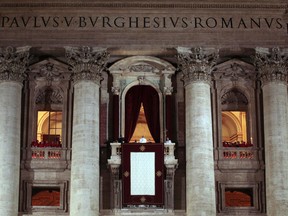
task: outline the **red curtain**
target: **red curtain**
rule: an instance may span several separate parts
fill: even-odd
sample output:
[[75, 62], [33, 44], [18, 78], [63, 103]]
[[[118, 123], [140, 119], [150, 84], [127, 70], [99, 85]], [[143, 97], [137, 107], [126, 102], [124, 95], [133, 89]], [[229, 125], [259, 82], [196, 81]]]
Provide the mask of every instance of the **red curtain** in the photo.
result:
[[140, 86], [135, 86], [128, 90], [125, 99], [125, 142], [129, 142], [135, 130], [139, 114], [141, 105], [142, 102], [143, 104], [145, 115], [147, 121], [148, 127], [152, 136], [156, 143], [160, 141], [160, 134], [159, 111], [159, 98], [158, 94], [154, 88], [149, 86], [138, 85]]
[[141, 94], [142, 89], [138, 86], [135, 86], [128, 90], [128, 91], [125, 98], [125, 142], [129, 142], [132, 136], [136, 126], [140, 110], [142, 97], [141, 99], [142, 92]]
[[169, 138], [170, 139], [174, 139], [173, 134], [172, 116], [173, 114], [172, 107], [173, 109], [172, 104], [172, 97], [171, 95], [167, 95], [166, 98], [166, 131], [167, 129], [166, 134], [165, 140], [168, 136]]
[[113, 138], [114, 140], [112, 141], [118, 140], [119, 136], [119, 95], [113, 95], [113, 119], [114, 125]]

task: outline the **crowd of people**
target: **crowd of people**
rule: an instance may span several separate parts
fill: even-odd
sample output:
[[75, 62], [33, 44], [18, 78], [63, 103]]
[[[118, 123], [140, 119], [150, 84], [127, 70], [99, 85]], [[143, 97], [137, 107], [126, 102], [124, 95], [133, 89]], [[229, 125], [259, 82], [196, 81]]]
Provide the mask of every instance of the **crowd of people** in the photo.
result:
[[61, 142], [59, 141], [41, 141], [35, 140], [37, 141], [32, 141], [31, 146], [32, 147], [42, 148], [46, 148], [50, 147], [51, 148], [61, 148], [62, 146]]
[[252, 143], [248, 143], [243, 141], [230, 142], [224, 141], [223, 143], [223, 147], [252, 147], [253, 145]]

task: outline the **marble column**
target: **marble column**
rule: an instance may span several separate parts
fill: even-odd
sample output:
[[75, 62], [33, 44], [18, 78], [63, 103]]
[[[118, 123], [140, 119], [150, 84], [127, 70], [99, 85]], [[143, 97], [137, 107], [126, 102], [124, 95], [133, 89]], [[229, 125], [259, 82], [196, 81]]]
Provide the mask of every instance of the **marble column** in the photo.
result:
[[278, 48], [273, 48], [272, 50], [263, 48], [256, 48], [256, 57], [255, 62], [258, 69], [262, 85], [263, 94], [264, 128], [265, 152], [266, 191], [267, 213], [268, 216], [283, 216], [287, 215], [288, 209], [288, 145], [287, 126], [288, 122], [287, 115], [287, 100], [288, 96], [287, 91], [287, 67], [288, 53], [284, 53]]
[[100, 177], [99, 160], [99, 103], [100, 99], [99, 92], [101, 77], [101, 71], [105, 68], [107, 60], [109, 56], [105, 50], [97, 48], [85, 47], [78, 48], [66, 47], [66, 56], [73, 72], [74, 92], [73, 117], [72, 150], [71, 177], [70, 204], [70, 216], [95, 216], [99, 215], [99, 203], [100, 199], [99, 194], [99, 181]]
[[18, 215], [19, 188], [20, 168], [20, 146], [21, 148], [20, 140], [21, 118], [21, 104], [22, 84], [25, 77], [25, 72], [28, 64], [29, 54], [29, 47], [23, 47], [15, 49], [11, 47], [8, 47], [4, 49], [0, 49], [0, 156], [1, 160], [0, 165], [0, 183], [1, 187], [0, 192], [0, 215], [11, 216]]
[[186, 133], [186, 211], [188, 216], [211, 216], [216, 215], [215, 185], [214, 168], [213, 148], [212, 129], [211, 104], [210, 92], [211, 72], [218, 55], [215, 50], [204, 50], [200, 48], [190, 49], [178, 48], [178, 65], [183, 74], [183, 78], [185, 89], [185, 105]]

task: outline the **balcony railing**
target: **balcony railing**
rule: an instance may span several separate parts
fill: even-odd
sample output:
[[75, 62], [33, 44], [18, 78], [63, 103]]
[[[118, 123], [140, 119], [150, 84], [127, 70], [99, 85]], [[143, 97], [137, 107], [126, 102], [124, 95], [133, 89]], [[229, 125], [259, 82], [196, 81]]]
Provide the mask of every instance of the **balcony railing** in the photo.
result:
[[229, 150], [223, 149], [222, 152], [222, 159], [227, 159], [231, 160], [238, 159], [256, 159], [256, 156], [257, 150], [250, 149], [244, 148], [246, 149], [236, 148], [229, 148]]

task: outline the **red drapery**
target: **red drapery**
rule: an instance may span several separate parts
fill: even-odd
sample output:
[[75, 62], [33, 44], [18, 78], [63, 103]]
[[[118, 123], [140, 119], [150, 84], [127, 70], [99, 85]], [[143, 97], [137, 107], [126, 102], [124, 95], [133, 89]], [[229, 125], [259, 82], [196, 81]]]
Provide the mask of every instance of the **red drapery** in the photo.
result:
[[156, 143], [160, 142], [160, 132], [159, 109], [159, 98], [158, 94], [154, 88], [149, 86], [138, 85], [140, 86], [135, 86], [128, 90], [125, 99], [125, 142], [129, 142], [135, 130], [141, 106], [141, 102], [143, 105], [148, 127], [152, 136]]
[[119, 95], [113, 95], [113, 118], [114, 126], [113, 137], [114, 141], [117, 140], [118, 140], [119, 136]]
[[174, 139], [173, 134], [172, 116], [173, 115], [172, 106], [172, 96], [170, 95], [166, 95], [166, 135], [165, 140], [168, 136], [170, 140], [171, 139]]

